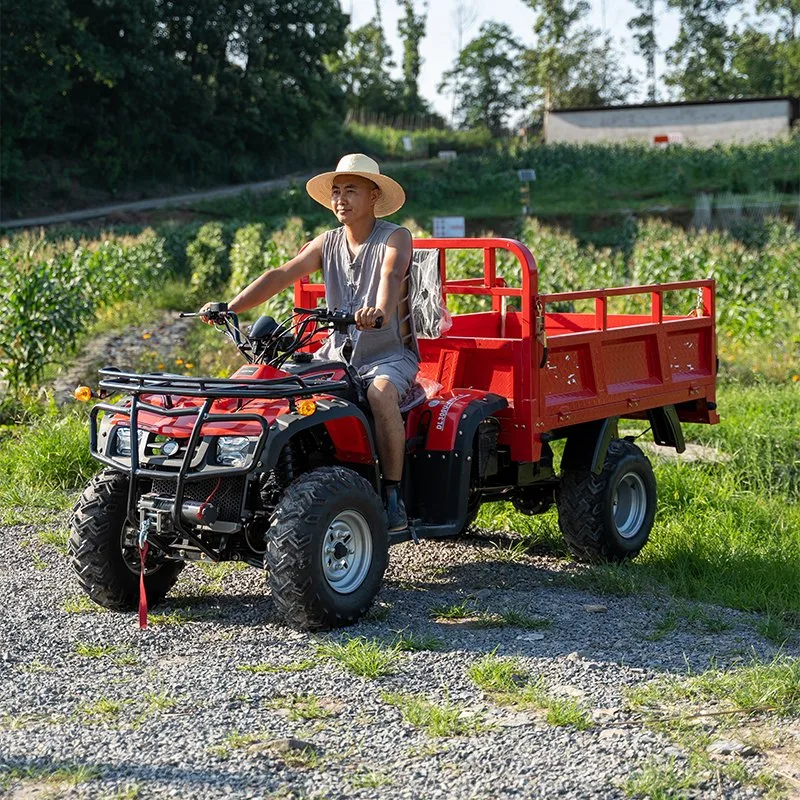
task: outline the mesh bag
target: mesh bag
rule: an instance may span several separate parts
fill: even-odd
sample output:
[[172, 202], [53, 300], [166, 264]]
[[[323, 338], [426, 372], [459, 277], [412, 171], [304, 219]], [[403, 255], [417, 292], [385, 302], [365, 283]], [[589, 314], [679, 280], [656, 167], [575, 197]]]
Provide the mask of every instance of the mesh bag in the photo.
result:
[[447, 332], [452, 325], [452, 319], [443, 301], [441, 279], [438, 263], [439, 250], [435, 249], [414, 249], [412, 256], [410, 271], [409, 306], [412, 317], [414, 330], [418, 338], [435, 339]]

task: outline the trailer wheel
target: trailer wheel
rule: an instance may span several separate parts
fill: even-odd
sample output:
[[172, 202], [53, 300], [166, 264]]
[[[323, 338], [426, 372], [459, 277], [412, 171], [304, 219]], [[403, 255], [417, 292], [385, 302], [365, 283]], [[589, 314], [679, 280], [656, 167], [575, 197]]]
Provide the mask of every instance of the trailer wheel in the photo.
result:
[[[85, 488], [73, 509], [69, 547], [71, 563], [80, 585], [92, 600], [103, 607], [115, 610], [133, 610], [138, 606], [141, 563], [136, 541], [136, 532], [127, 520], [129, 476], [107, 468], [96, 475]], [[175, 583], [184, 566], [182, 562], [164, 559], [163, 554], [151, 547], [145, 563], [145, 585], [149, 603], [156, 603], [162, 600]]]
[[620, 562], [635, 557], [647, 542], [654, 520], [656, 508], [656, 481], [649, 461], [639, 447], [625, 440], [613, 440], [609, 446], [604, 466], [599, 476], [587, 469], [569, 469], [563, 471], [557, 499], [559, 526], [569, 548], [577, 560], [591, 562]]
[[379, 496], [368, 482], [352, 470], [339, 467], [322, 467], [306, 473], [289, 485], [276, 507], [268, 533], [265, 560], [268, 584], [278, 610], [289, 625], [306, 630], [316, 630], [355, 623], [368, 610], [378, 592], [388, 561], [388, 539], [386, 514]]

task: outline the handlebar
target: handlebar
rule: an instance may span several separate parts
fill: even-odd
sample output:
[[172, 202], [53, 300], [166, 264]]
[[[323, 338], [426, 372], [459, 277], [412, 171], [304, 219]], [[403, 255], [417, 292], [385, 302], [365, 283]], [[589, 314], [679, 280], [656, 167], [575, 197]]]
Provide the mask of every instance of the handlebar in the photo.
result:
[[[334, 329], [345, 332], [347, 327], [356, 324], [355, 316], [344, 311], [340, 310], [331, 310], [324, 308], [306, 309], [308, 308], [294, 308], [295, 314], [303, 314], [311, 317], [320, 322], [330, 324]], [[381, 329], [384, 317], [380, 316], [375, 320], [374, 329]]]

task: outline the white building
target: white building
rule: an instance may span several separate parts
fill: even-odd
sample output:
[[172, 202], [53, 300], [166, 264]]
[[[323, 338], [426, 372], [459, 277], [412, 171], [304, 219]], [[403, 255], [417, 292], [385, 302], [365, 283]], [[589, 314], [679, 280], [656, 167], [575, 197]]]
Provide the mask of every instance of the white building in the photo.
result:
[[788, 133], [794, 121], [800, 118], [800, 103], [797, 98], [773, 97], [718, 101], [664, 103], [586, 108], [556, 109], [546, 113], [544, 131], [546, 143], [566, 142], [577, 143], [639, 141], [657, 145], [678, 142], [700, 146], [711, 146], [718, 143], [739, 143], [768, 140]]

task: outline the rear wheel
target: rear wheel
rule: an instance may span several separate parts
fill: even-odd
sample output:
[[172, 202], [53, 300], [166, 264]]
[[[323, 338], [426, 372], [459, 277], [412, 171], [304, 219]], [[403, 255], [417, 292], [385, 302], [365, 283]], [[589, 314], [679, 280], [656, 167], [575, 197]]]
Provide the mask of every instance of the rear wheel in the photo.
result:
[[611, 441], [603, 469], [599, 475], [585, 469], [570, 469], [563, 472], [557, 499], [560, 529], [570, 550], [578, 560], [593, 562], [619, 562], [635, 557], [646, 544], [654, 522], [656, 507], [656, 481], [649, 461], [639, 447], [625, 440]]
[[277, 607], [287, 623], [298, 628], [310, 630], [346, 625], [355, 622], [368, 610], [379, 590], [388, 559], [388, 537], [385, 511], [378, 495], [366, 480], [351, 470], [339, 467], [323, 467], [305, 474], [289, 485], [276, 507], [268, 534], [265, 566], [268, 570], [268, 584]]
[[[73, 509], [69, 547], [71, 562], [79, 583], [93, 601], [106, 608], [117, 610], [133, 610], [138, 605], [141, 564], [136, 538], [136, 530], [127, 522], [127, 508], [129, 477], [125, 474], [108, 469], [95, 476], [87, 486]], [[156, 603], [163, 599], [175, 583], [184, 563], [164, 559], [163, 554], [151, 547], [145, 563], [145, 586], [149, 602]]]

